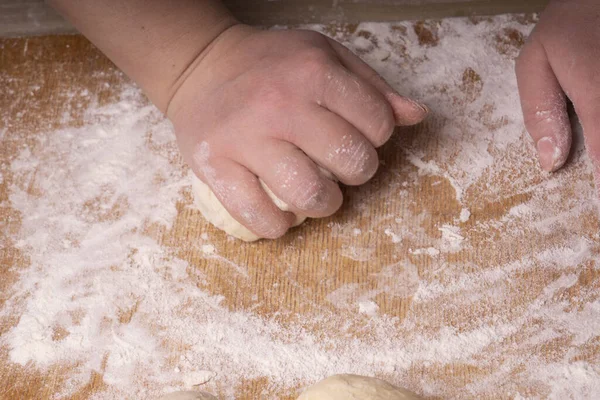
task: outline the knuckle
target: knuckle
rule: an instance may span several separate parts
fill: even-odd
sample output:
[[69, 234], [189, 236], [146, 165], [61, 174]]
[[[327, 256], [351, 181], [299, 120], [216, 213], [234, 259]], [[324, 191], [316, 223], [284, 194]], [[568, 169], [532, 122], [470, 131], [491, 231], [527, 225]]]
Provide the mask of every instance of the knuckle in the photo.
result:
[[315, 84], [321, 87], [332, 78], [332, 69], [333, 59], [327, 50], [317, 47], [312, 47], [300, 52], [295, 60], [295, 65], [302, 82], [315, 82]]
[[267, 82], [263, 85], [254, 93], [254, 97], [249, 107], [249, 118], [255, 120], [259, 118], [261, 124], [265, 129], [263, 133], [285, 138], [292, 134], [291, 120], [289, 117], [289, 108], [292, 101], [289, 88], [280, 83]]
[[261, 84], [255, 93], [255, 104], [262, 108], [269, 110], [278, 109], [284, 106], [289, 96], [289, 90], [281, 83], [271, 81]]
[[284, 116], [275, 121], [271, 125], [271, 129], [275, 129], [272, 134], [276, 137], [285, 141], [289, 143], [295, 143], [299, 141], [300, 131], [295, 129], [295, 125], [290, 118]]

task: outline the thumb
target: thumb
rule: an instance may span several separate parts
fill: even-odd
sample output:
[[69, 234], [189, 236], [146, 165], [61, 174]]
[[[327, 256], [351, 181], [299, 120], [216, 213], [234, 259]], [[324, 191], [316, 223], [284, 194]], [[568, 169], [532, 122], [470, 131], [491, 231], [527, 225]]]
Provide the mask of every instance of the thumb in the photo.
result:
[[409, 98], [400, 95], [372, 68], [346, 47], [332, 39], [328, 39], [339, 58], [342, 64], [349, 70], [375, 87], [379, 92], [383, 94], [393, 109], [395, 120], [397, 126], [407, 126], [416, 124], [422, 121], [428, 115], [428, 108], [424, 105]]
[[535, 32], [523, 48], [516, 62], [516, 72], [519, 92], [525, 125], [537, 148], [539, 161], [542, 168], [549, 172], [557, 170], [566, 162], [571, 148], [572, 136], [566, 104], [566, 97], [552, 69], [543, 46], [535, 37]]

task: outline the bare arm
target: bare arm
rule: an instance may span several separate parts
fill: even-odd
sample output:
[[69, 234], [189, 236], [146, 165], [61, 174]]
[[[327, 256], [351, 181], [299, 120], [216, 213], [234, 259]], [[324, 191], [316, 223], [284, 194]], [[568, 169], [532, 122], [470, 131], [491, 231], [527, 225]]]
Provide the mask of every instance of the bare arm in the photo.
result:
[[81, 32], [105, 53], [115, 64], [140, 85], [147, 95], [161, 111], [165, 112], [172, 96], [192, 68], [193, 64], [216, 37], [238, 22], [218, 0], [179, 0], [174, 2], [161, 0], [52, 0], [48, 2], [61, 13]]

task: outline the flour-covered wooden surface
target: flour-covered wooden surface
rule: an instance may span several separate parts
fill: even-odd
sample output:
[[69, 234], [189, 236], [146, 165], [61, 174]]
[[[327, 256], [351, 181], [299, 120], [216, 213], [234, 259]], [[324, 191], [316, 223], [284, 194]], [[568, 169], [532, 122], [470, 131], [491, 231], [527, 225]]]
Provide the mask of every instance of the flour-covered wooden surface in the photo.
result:
[[570, 398], [600, 398], [600, 248], [598, 208], [590, 166], [580, 139], [566, 168], [551, 176], [539, 170], [521, 119], [512, 62], [535, 20], [522, 16], [376, 24], [311, 26], [345, 43], [383, 74], [399, 91], [422, 100], [433, 110], [429, 119], [418, 127], [400, 130], [382, 150], [379, 175], [362, 188], [346, 188], [344, 208], [331, 218], [307, 222], [278, 241], [240, 243], [207, 225], [192, 205], [189, 170], [181, 163], [170, 124], [145, 100], [138, 90], [84, 39], [78, 36], [0, 39], [0, 398], [148, 399], [173, 390], [198, 388], [228, 399], [294, 399], [305, 386], [338, 372], [377, 376], [433, 399]]

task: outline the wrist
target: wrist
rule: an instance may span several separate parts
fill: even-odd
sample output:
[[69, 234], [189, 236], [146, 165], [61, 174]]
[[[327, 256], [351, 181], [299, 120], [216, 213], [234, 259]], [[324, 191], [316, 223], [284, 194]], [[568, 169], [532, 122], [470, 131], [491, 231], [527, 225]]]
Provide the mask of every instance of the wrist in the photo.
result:
[[237, 22], [225, 29], [216, 37], [191, 61], [186, 69], [181, 75], [171, 86], [168, 92], [168, 102], [164, 111], [168, 118], [177, 126], [177, 115], [183, 110], [192, 108], [202, 107], [204, 96], [198, 96], [199, 93], [211, 93], [213, 83], [226, 81], [233, 78], [228, 67], [231, 63], [226, 59], [242, 41], [257, 31], [257, 29]]
[[151, 58], [160, 62], [160, 67], [153, 67], [142, 61], [138, 64], [141, 68], [138, 78], [134, 73], [131, 78], [138, 82], [148, 97], [165, 115], [173, 98], [183, 83], [223, 34], [240, 23], [229, 12], [207, 26], [192, 32], [170, 43], [167, 50], [161, 54]]

